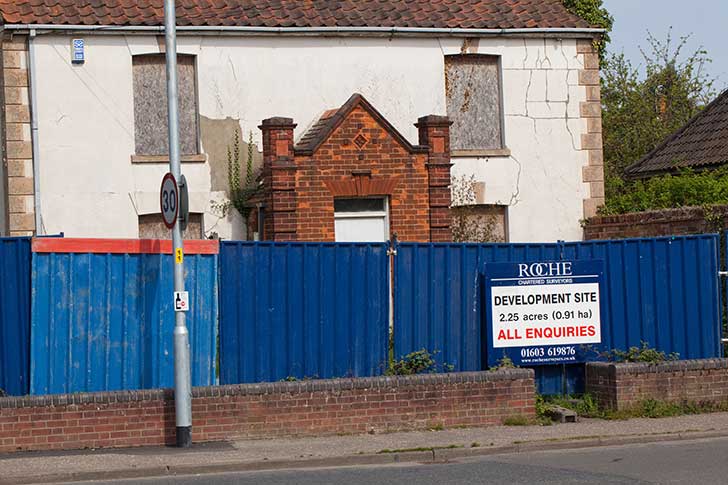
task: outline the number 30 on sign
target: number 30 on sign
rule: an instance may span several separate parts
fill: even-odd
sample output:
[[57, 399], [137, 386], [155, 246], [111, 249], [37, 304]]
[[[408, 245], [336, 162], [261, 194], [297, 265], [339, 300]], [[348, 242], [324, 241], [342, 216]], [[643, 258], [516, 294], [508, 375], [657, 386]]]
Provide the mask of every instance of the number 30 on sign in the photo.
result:
[[177, 219], [179, 206], [178, 201], [178, 187], [175, 178], [171, 173], [167, 173], [163, 178], [160, 191], [160, 207], [164, 223], [167, 228], [171, 229], [175, 226]]

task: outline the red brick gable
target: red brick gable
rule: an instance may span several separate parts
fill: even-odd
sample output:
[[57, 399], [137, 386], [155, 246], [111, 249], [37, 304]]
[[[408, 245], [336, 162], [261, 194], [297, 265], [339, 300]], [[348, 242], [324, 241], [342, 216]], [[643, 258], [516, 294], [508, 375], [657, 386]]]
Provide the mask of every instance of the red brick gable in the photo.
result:
[[262, 125], [264, 143], [263, 196], [266, 208], [264, 240], [335, 241], [334, 198], [339, 197], [358, 197], [385, 196], [389, 202], [389, 234], [396, 233], [402, 241], [450, 241], [449, 218], [450, 190], [449, 121], [442, 117], [424, 117], [419, 120], [420, 142], [434, 140], [433, 146], [413, 146], [360, 95], [355, 95], [339, 110], [327, 113], [301, 140], [291, 156], [290, 150], [280, 150], [278, 146], [292, 144], [294, 124], [291, 119], [277, 118], [264, 121]]
[[[295, 147], [296, 155], [312, 155], [341, 124], [355, 108], [360, 108], [367, 112], [371, 117], [378, 124], [395, 140], [406, 150], [411, 153], [427, 153], [427, 148], [413, 145], [375, 108], [359, 93], [354, 93], [341, 108], [326, 111], [316, 123], [304, 134]], [[366, 143], [365, 139], [355, 139], [353, 144]]]
[[358, 105], [351, 109], [311, 156], [296, 156], [298, 197], [299, 214], [305, 211], [306, 215], [298, 218], [298, 240], [325, 241], [334, 241], [334, 197], [348, 194], [331, 192], [332, 185], [373, 185], [388, 189], [390, 193], [360, 193], [359, 196], [382, 195], [390, 197], [390, 212], [391, 230], [398, 233], [401, 240], [429, 241], [427, 151], [416, 153], [411, 152], [363, 106]]

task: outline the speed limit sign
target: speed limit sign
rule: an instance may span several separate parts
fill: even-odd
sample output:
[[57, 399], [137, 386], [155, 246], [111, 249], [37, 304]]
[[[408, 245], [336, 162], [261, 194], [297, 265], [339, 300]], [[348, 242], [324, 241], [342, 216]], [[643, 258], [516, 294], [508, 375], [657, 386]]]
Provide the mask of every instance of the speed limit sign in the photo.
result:
[[160, 193], [160, 203], [161, 211], [164, 223], [167, 228], [172, 229], [176, 224], [179, 207], [178, 187], [175, 179], [172, 173], [167, 173], [163, 178]]

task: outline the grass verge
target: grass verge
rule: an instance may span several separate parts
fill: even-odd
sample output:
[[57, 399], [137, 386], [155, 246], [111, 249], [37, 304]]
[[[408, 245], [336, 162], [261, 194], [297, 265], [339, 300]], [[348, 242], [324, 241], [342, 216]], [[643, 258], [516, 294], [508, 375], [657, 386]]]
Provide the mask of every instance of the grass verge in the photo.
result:
[[728, 401], [716, 403], [712, 402], [699, 402], [687, 401], [679, 403], [653, 399], [647, 399], [639, 401], [629, 408], [618, 410], [600, 408], [595, 398], [588, 394], [577, 397], [568, 396], [564, 397], [554, 396], [545, 397], [539, 396], [537, 400], [536, 410], [539, 417], [546, 417], [547, 413], [551, 406], [560, 406], [575, 411], [580, 417], [595, 418], [609, 420], [623, 420], [635, 418], [659, 418], [719, 412], [728, 412]]

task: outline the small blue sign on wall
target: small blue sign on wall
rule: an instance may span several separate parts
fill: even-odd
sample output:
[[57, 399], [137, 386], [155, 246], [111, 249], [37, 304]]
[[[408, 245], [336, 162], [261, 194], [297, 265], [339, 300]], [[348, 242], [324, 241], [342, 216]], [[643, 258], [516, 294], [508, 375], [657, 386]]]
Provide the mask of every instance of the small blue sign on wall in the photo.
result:
[[72, 39], [72, 63], [77, 64], [81, 64], [85, 62], [85, 43], [84, 39]]
[[604, 312], [600, 289], [603, 283], [604, 271], [604, 261], [550, 261], [523, 263], [486, 263], [485, 268], [485, 293], [487, 360], [489, 366], [496, 366], [504, 357], [508, 357], [517, 365], [526, 366], [581, 363], [595, 356], [595, 350], [602, 342], [601, 316]]

